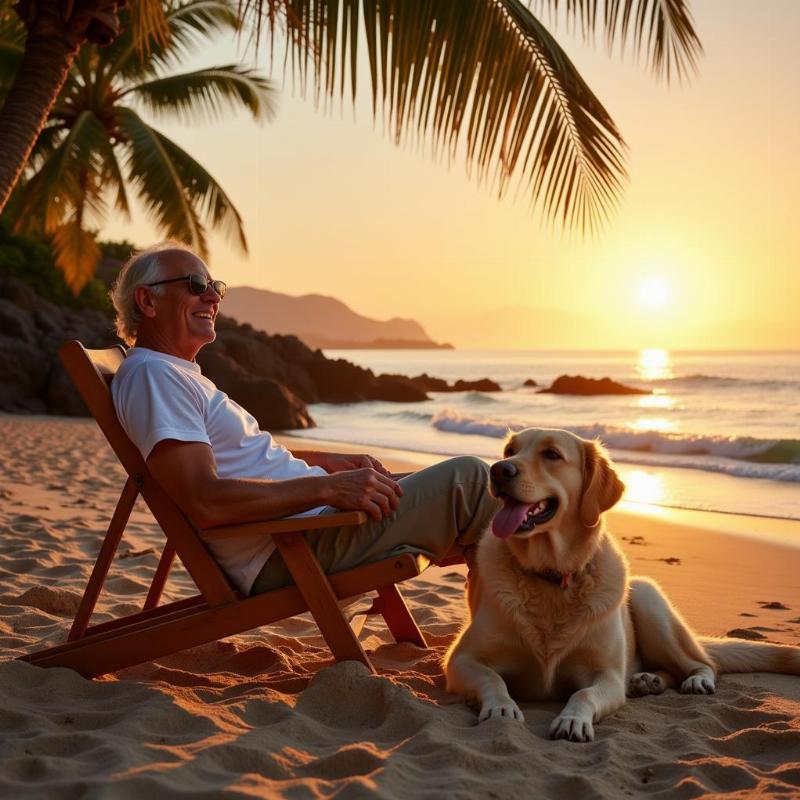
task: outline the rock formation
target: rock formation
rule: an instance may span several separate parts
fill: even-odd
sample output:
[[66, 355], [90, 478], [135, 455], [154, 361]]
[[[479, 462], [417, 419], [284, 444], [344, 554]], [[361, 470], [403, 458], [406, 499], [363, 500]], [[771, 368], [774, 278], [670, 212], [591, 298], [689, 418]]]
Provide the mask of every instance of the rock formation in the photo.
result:
[[641, 390], [618, 383], [607, 377], [599, 379], [589, 378], [578, 375], [574, 376], [562, 375], [557, 378], [548, 389], [540, 389], [538, 393], [546, 393], [580, 395], [635, 395], [652, 394], [647, 390]]

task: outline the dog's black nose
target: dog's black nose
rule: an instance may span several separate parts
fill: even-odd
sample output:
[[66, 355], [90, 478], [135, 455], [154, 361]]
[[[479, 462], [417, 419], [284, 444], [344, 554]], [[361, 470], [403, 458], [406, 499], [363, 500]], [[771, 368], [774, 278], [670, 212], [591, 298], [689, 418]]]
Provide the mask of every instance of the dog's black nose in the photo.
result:
[[518, 472], [516, 465], [512, 462], [507, 460], [502, 460], [493, 464], [490, 469], [491, 478], [496, 481], [506, 481], [516, 476]]

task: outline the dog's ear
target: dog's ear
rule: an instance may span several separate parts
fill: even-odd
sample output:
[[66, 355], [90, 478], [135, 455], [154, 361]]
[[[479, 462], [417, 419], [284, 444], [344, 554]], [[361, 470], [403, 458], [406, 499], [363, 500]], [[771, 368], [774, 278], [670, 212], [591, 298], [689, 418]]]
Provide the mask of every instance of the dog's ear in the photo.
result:
[[615, 505], [620, 499], [625, 489], [624, 485], [611, 464], [604, 448], [599, 443], [592, 441], [584, 441], [584, 476], [580, 510], [581, 521], [584, 526], [591, 528], [596, 527], [599, 523], [601, 514]]

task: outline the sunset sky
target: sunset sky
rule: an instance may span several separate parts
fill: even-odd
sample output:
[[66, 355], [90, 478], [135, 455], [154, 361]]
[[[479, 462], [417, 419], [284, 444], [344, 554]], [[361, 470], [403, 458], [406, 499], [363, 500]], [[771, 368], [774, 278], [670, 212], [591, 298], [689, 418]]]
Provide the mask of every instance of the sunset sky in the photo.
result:
[[[800, 174], [800, 95], [798, 91], [800, 4], [794, 0], [693, 0], [690, 4], [705, 52], [698, 75], [685, 86], [658, 83], [642, 65], [558, 31], [556, 35], [591, 87], [614, 116], [629, 147], [630, 180], [619, 207], [604, 230], [591, 239], [550, 227], [530, 211], [525, 197], [500, 199], [467, 177], [463, 162], [437, 163], [411, 147], [399, 149], [373, 125], [365, 82], [355, 112], [349, 105], [326, 116], [284, 84], [279, 66], [272, 75], [281, 91], [275, 121], [261, 126], [242, 116], [202, 125], [158, 124], [218, 178], [243, 215], [251, 249], [247, 258], [218, 238], [212, 238], [211, 273], [233, 285], [249, 285], [292, 294], [321, 293], [337, 297], [362, 314], [379, 318], [398, 316], [418, 319], [432, 337], [464, 347], [725, 348], [797, 348], [800, 344], [800, 241], [797, 190]], [[132, 224], [117, 220], [102, 231], [105, 238], [127, 238], [143, 246], [158, 238], [145, 216], [138, 212]], [[236, 42], [219, 42], [190, 67], [239, 61]], [[267, 70], [266, 52], [257, 59]]]

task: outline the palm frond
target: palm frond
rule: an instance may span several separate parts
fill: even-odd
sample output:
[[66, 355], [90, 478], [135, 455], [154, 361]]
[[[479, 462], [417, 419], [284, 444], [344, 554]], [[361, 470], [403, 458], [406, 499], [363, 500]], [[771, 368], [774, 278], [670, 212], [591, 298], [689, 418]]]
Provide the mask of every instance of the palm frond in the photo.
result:
[[103, 218], [105, 210], [101, 196], [102, 188], [99, 179], [102, 162], [97, 153], [102, 148], [106, 135], [103, 125], [92, 111], [83, 111], [64, 137], [56, 145], [47, 158], [42, 160], [41, 167], [26, 183], [21, 194], [17, 228], [28, 230], [40, 228], [46, 233], [52, 233], [63, 223], [68, 214], [85, 207], [98, 218]]
[[148, 212], [166, 236], [183, 242], [195, 249], [204, 257], [207, 253], [206, 233], [180, 170], [165, 145], [165, 138], [145, 122], [131, 109], [123, 107], [119, 109], [119, 123], [127, 151], [126, 166], [129, 180], [133, 185]]
[[26, 168], [26, 175], [29, 177], [37, 173], [57, 149], [69, 132], [61, 123], [48, 123], [42, 130], [39, 135], [29, 158]]
[[11, 86], [20, 64], [22, 60], [23, 50], [21, 46], [16, 45], [0, 41], [0, 108], [4, 104], [6, 96]]
[[[432, 144], [434, 154], [454, 158], [464, 153], [468, 169], [503, 195], [514, 178], [547, 217], [584, 230], [595, 228], [613, 206], [625, 177], [623, 141], [613, 119], [591, 91], [560, 46], [520, 0], [476, 0], [468, 5], [452, 0], [281, 0], [284, 22], [290, 28], [289, 46], [295, 78], [302, 87], [311, 82], [318, 96], [342, 92], [349, 79], [351, 91], [355, 92], [359, 17], [363, 19], [374, 110], [398, 143], [412, 136]], [[276, 25], [268, 12], [279, 0], [243, 0], [243, 9], [257, 25]]]
[[169, 44], [170, 38], [170, 29], [162, 0], [137, 0], [131, 4], [130, 25], [132, 39], [141, 55], [146, 55], [152, 47], [166, 48]]
[[163, 147], [171, 159], [183, 183], [193, 205], [208, 225], [219, 230], [230, 241], [240, 247], [243, 252], [247, 253], [247, 245], [242, 218], [232, 201], [218, 182], [207, 170], [180, 147], [165, 136], [159, 134]]
[[14, 8], [14, 4], [8, 0], [0, 0], [0, 40], [10, 43], [20, 44], [24, 42], [26, 35], [25, 27], [20, 16]]
[[270, 81], [260, 76], [256, 70], [234, 65], [228, 65], [197, 70], [193, 72], [159, 78], [135, 85], [118, 96], [132, 95], [141, 100], [148, 109], [162, 116], [177, 116], [183, 121], [192, 122], [200, 115], [212, 120], [219, 118], [225, 110], [245, 107], [256, 120], [270, 119], [274, 117], [276, 102], [276, 93]]
[[578, 24], [585, 38], [592, 36], [598, 27], [602, 27], [609, 51], [618, 44], [621, 50], [631, 45], [637, 57], [646, 56], [654, 73], [668, 81], [674, 76], [682, 80], [697, 69], [697, 63], [703, 52], [686, 0], [605, 0], [599, 13], [597, 0], [532, 0], [532, 5], [539, 9], [548, 8], [556, 13], [564, 13], [569, 24]]
[[115, 209], [130, 219], [130, 208], [123, 174], [118, 161], [114, 146], [108, 138], [104, 138], [97, 154], [100, 161], [100, 184], [104, 195], [109, 194], [113, 196], [113, 203]]
[[57, 227], [52, 233], [52, 239], [56, 265], [63, 273], [65, 282], [76, 296], [83, 287], [93, 276], [102, 254], [93, 234], [82, 227], [80, 217], [76, 215], [71, 219]]
[[151, 42], [148, 51], [143, 53], [137, 45], [137, 40], [133, 30], [127, 25], [115, 42], [100, 51], [102, 70], [108, 75], [135, 79], [150, 74], [155, 74], [159, 69], [180, 63], [203, 42], [225, 30], [238, 30], [240, 25], [235, 3], [230, 0], [193, 0], [187, 3], [175, 6], [167, 11], [165, 17], [169, 32], [168, 43]]
[[24, 52], [25, 29], [18, 15], [14, 12], [0, 8], [0, 107], [3, 102], [20, 65]]

